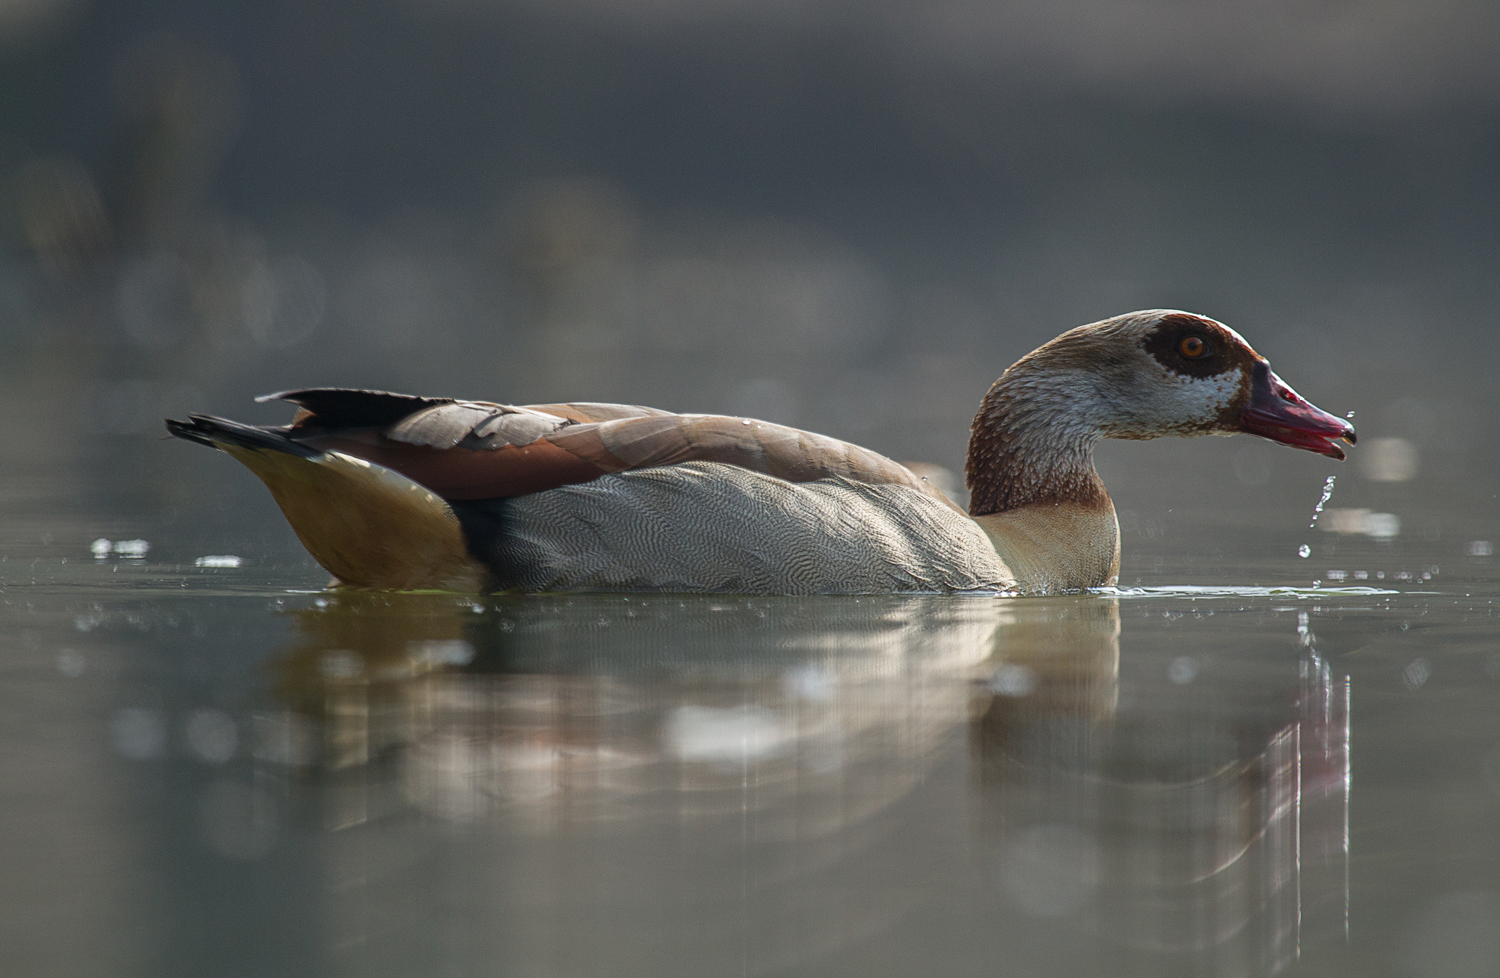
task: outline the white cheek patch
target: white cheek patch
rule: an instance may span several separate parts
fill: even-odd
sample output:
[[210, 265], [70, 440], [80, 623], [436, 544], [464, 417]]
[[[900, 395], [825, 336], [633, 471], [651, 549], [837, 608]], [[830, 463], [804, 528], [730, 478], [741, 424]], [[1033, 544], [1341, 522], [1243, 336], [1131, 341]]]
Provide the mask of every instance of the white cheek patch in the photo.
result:
[[1162, 427], [1172, 429], [1195, 428], [1214, 424], [1221, 413], [1239, 393], [1242, 377], [1241, 371], [1232, 369], [1214, 376], [1203, 378], [1193, 378], [1170, 371], [1162, 371], [1163, 387], [1153, 392], [1154, 415]]

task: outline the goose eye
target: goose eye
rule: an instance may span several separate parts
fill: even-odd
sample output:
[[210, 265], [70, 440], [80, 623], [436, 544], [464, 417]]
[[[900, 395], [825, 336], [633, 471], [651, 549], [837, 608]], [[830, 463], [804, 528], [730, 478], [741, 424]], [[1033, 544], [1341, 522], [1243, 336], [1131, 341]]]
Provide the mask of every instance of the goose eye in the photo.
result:
[[1178, 347], [1180, 353], [1185, 357], [1191, 359], [1199, 359], [1208, 355], [1211, 351], [1209, 345], [1199, 336], [1188, 336], [1181, 340]]

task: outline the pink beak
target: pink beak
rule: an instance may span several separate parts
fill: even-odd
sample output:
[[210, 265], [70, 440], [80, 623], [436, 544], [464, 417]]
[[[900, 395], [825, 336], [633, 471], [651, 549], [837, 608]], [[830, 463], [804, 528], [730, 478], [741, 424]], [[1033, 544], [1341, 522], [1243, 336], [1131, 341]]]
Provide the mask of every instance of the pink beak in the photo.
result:
[[1276, 442], [1341, 460], [1346, 457], [1344, 451], [1333, 442], [1342, 439], [1352, 446], [1356, 442], [1356, 433], [1352, 423], [1321, 410], [1304, 399], [1272, 372], [1266, 360], [1259, 360], [1253, 369], [1250, 401], [1241, 417], [1241, 430]]

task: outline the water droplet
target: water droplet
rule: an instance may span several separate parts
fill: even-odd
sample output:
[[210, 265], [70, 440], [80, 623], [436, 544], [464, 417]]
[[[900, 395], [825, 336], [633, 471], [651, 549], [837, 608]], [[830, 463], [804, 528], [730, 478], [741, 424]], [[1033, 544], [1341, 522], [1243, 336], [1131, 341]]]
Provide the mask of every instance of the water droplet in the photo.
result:
[[1311, 522], [1309, 524], [1309, 528], [1313, 528], [1327, 503], [1331, 497], [1336, 479], [1336, 476], [1330, 475], [1325, 482], [1319, 502], [1316, 504]]
[[1310, 545], [1302, 544], [1298, 549], [1298, 556], [1304, 559], [1310, 557], [1311, 551]]

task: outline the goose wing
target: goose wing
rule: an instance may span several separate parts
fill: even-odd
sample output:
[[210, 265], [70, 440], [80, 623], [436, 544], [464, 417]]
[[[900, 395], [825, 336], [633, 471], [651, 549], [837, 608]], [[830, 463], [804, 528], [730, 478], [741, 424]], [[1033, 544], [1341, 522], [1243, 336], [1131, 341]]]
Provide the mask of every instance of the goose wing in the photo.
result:
[[507, 498], [591, 481], [609, 473], [695, 462], [720, 462], [797, 483], [837, 477], [865, 484], [904, 484], [948, 502], [941, 492], [903, 466], [872, 451], [833, 438], [757, 420], [713, 415], [677, 414], [638, 406], [582, 402], [523, 406], [365, 391], [323, 388], [281, 392], [259, 400], [286, 400], [300, 407], [291, 425], [277, 431], [309, 449], [340, 451], [395, 470], [449, 500]]

